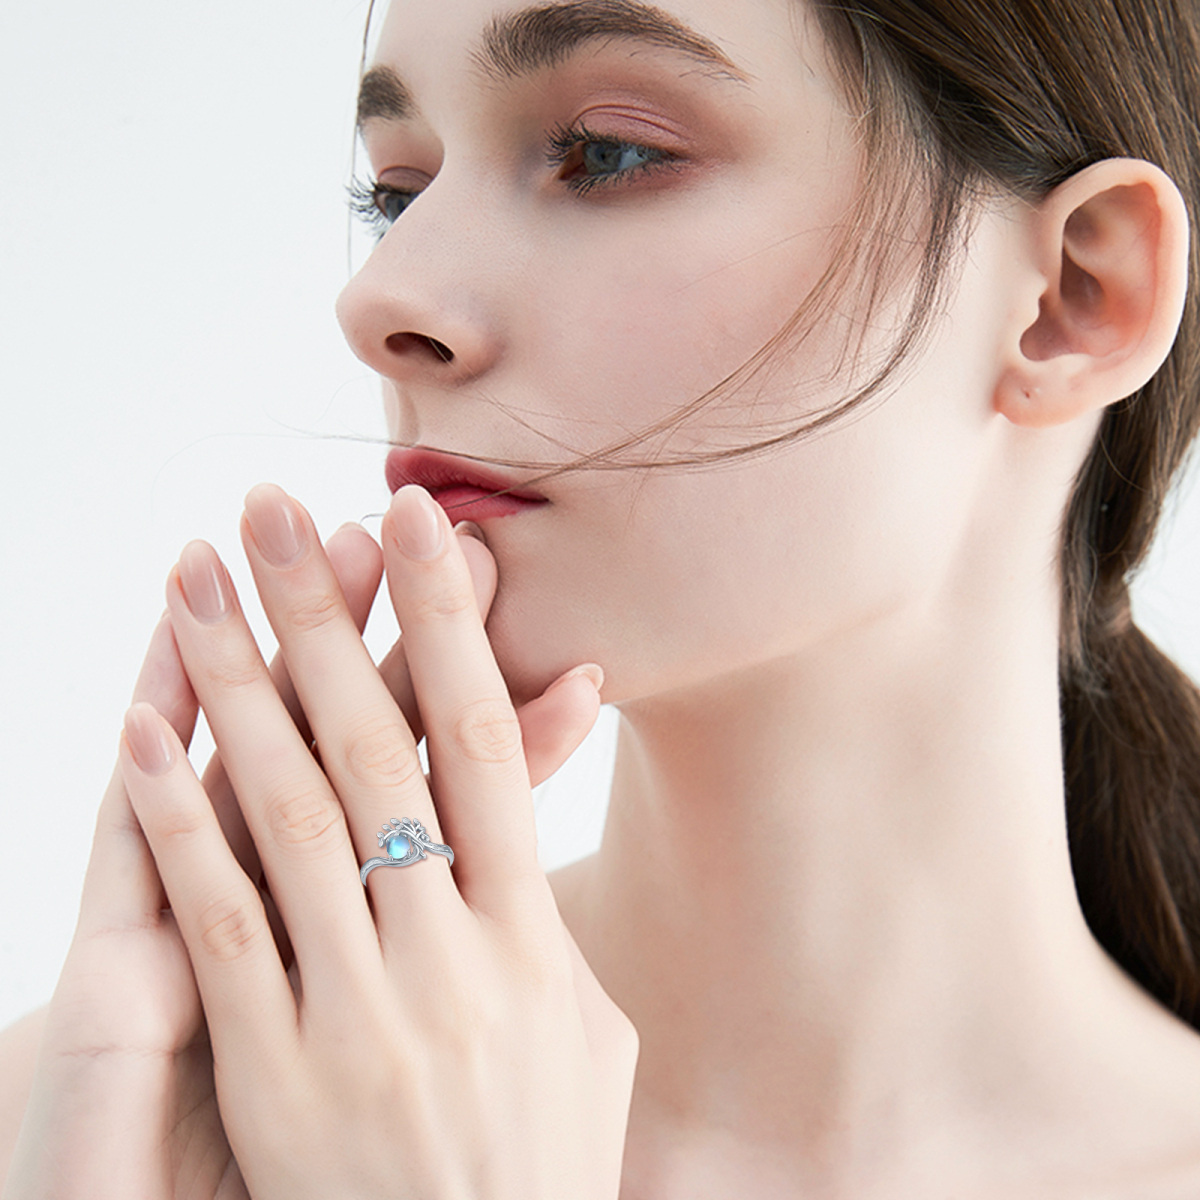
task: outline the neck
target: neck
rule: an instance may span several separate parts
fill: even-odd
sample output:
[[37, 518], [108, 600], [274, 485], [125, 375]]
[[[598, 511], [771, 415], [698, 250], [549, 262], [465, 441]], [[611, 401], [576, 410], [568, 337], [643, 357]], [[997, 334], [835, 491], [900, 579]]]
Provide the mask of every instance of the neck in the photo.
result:
[[624, 704], [613, 788], [604, 836], [581, 890], [577, 940], [602, 983], [639, 1030], [642, 1048], [631, 1124], [654, 1124], [665, 1144], [721, 1144], [725, 1138], [778, 1150], [793, 1181], [803, 1163], [867, 1185], [864, 1163], [911, 1161], [978, 1136], [980, 1122], [1026, 1123], [1034, 1138], [1053, 1112], [1075, 1122], [1085, 1078], [1114, 1021], [1155, 1026], [1163, 1014], [1111, 964], [1086, 927], [1073, 887], [1066, 832], [1060, 747], [1053, 591], [1048, 586], [1038, 621], [1018, 605], [898, 617], [792, 659], [774, 661], [687, 691]]

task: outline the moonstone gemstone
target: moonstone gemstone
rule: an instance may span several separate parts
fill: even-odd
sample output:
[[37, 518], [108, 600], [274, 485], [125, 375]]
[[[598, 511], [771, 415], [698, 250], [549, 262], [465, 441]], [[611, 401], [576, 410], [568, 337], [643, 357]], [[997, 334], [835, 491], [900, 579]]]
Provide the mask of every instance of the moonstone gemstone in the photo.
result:
[[388, 839], [385, 844], [385, 848], [387, 855], [393, 858], [404, 858], [410, 851], [409, 839], [404, 835], [397, 833]]

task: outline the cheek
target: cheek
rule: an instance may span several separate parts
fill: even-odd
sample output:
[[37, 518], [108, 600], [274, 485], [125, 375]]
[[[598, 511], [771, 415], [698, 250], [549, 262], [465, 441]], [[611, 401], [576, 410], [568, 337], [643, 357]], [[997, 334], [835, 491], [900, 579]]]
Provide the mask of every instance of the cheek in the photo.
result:
[[[582, 450], [655, 424], [710, 391], [750, 359], [782, 328], [820, 277], [830, 254], [827, 231], [798, 229], [790, 214], [794, 199], [739, 214], [731, 195], [722, 208], [705, 192], [694, 208], [671, 207], [671, 220], [624, 220], [619, 243], [602, 225], [561, 251], [529, 283], [526, 325], [513, 344], [532, 348], [516, 371], [533, 382], [530, 392], [550, 398], [543, 427]], [[672, 449], [692, 448], [706, 440], [709, 422], [699, 416], [689, 419], [683, 442], [672, 442]], [[584, 444], [579, 417], [591, 418], [595, 431]], [[744, 424], [747, 394], [739, 394], [735, 401]], [[639, 454], [662, 452], [661, 441], [639, 450]], [[729, 425], [728, 412], [714, 417], [718, 424]], [[789, 244], [786, 256], [777, 251], [781, 241]], [[814, 341], [809, 353], [824, 355]]]
[[488, 627], [504, 672], [516, 691], [532, 696], [568, 667], [592, 658], [607, 671], [606, 699], [621, 702], [808, 650], [849, 630], [886, 619], [923, 599], [945, 574], [967, 518], [980, 443], [933, 405], [898, 395], [863, 420], [778, 454], [720, 471], [592, 476], [555, 512], [549, 510], [538, 536], [524, 536], [513, 526], [511, 540], [497, 546], [502, 585]]

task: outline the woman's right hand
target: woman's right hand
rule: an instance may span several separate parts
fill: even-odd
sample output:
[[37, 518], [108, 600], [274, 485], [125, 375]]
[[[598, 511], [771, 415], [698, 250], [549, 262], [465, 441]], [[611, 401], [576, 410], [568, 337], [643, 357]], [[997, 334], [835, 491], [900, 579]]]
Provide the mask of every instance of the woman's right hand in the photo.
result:
[[[144, 1200], [248, 1200], [248, 1194], [227, 1141], [217, 1107], [207, 1030], [188, 955], [167, 902], [152, 855], [116, 772], [101, 804], [74, 937], [47, 1013], [31, 1093], [0, 1200], [89, 1200], [98, 1195]], [[566, 681], [519, 710], [533, 783], [546, 779], [569, 756], [595, 720], [595, 688], [588, 681]], [[155, 631], [134, 692], [134, 701], [148, 701], [170, 721], [186, 747], [199, 711], [165, 616]], [[362, 629], [380, 583], [383, 559], [378, 545], [359, 527], [350, 525], [333, 536], [326, 548], [355, 621]], [[251, 880], [263, 879], [257, 854], [219, 760], [213, 758], [204, 780], [231, 848]], [[400, 640], [381, 665], [381, 671], [419, 737], [421, 728]], [[484, 545], [462, 533], [481, 611], [488, 612], [496, 586], [496, 564]], [[276, 685], [303, 732], [306, 724], [281, 659], [271, 665]], [[287, 963], [291, 953], [268, 893], [264, 899]]]

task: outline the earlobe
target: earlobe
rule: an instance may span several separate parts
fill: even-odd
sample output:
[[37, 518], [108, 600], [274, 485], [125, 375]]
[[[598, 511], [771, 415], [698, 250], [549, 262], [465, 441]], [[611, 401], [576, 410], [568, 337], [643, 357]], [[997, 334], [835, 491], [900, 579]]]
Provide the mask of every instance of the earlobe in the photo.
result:
[[1189, 233], [1186, 207], [1177, 186], [1160, 168], [1139, 159], [1108, 159], [1075, 173], [1029, 212], [1026, 230], [1032, 270], [1025, 274], [1031, 291], [1024, 312], [1037, 308], [1034, 320], [1016, 320], [1006, 336], [1007, 347], [995, 394], [995, 409], [1016, 424], [1035, 427], [1063, 424], [1129, 396], [1145, 384], [1164, 362], [1177, 332], [1186, 294]]

